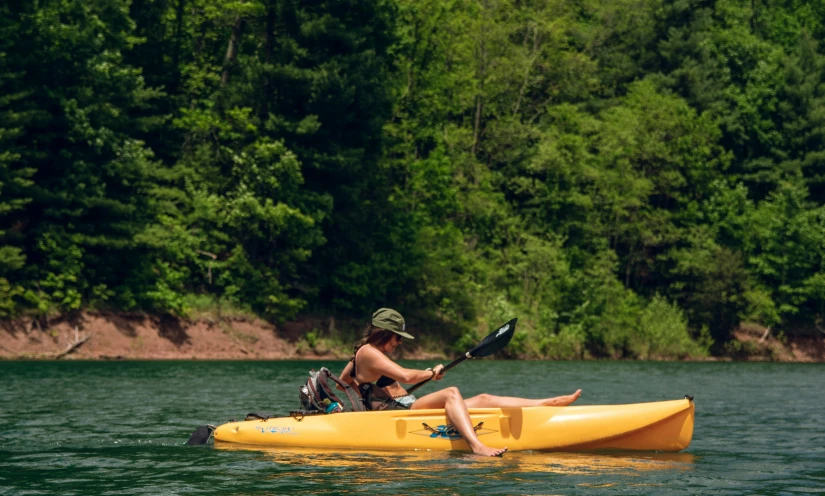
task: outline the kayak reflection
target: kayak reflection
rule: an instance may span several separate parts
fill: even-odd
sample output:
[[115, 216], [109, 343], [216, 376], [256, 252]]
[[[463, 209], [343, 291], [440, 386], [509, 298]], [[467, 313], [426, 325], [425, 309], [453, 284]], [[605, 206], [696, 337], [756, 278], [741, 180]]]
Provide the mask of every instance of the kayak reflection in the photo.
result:
[[689, 453], [662, 453], [616, 452], [572, 453], [532, 451], [509, 452], [501, 458], [481, 458], [465, 452], [435, 451], [406, 451], [400, 452], [359, 450], [331, 452], [306, 448], [276, 448], [230, 443], [215, 443], [215, 449], [254, 451], [259, 452], [267, 459], [282, 465], [305, 467], [356, 469], [360, 473], [371, 473], [380, 479], [380, 473], [389, 471], [387, 478], [397, 477], [399, 472], [432, 472], [436, 464], [442, 473], [453, 465], [465, 467], [467, 463], [494, 464], [499, 473], [517, 472], [522, 473], [535, 472], [560, 474], [621, 473], [647, 472], [665, 470], [692, 470], [696, 456]]

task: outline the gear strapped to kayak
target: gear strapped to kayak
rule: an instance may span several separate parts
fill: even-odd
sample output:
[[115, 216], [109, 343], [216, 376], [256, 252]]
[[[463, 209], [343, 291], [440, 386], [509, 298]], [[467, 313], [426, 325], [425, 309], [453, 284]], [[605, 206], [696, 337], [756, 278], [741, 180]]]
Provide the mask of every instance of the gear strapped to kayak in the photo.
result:
[[[318, 372], [311, 370], [307, 382], [299, 388], [301, 409], [306, 412], [318, 412], [331, 413], [343, 411], [364, 411], [366, 408], [359, 394], [350, 386], [329, 371], [326, 367], [322, 367]], [[330, 381], [336, 384], [340, 391], [338, 395], [334, 390], [335, 386], [330, 386]], [[346, 402], [341, 398], [346, 398]]]
[[[310, 370], [310, 377], [305, 384], [300, 387], [299, 392], [301, 408], [299, 412], [305, 415], [353, 411], [409, 409], [416, 398], [412, 395], [407, 395], [397, 398], [392, 397], [386, 393], [384, 389], [373, 383], [361, 384], [358, 392], [329, 371], [325, 366], [318, 371]], [[343, 394], [336, 394], [335, 385], [337, 385]], [[346, 397], [347, 403], [341, 399]]]

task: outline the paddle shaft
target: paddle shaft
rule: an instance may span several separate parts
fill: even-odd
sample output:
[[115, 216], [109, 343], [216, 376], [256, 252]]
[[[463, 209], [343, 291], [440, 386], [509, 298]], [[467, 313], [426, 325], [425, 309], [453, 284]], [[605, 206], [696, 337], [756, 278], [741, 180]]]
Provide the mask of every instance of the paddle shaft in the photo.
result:
[[[443, 373], [450, 369], [467, 359], [472, 357], [469, 352], [464, 355], [458, 358], [443, 368]], [[435, 376], [434, 374], [433, 376], [417, 383], [407, 390], [408, 394], [410, 394], [433, 379]]]

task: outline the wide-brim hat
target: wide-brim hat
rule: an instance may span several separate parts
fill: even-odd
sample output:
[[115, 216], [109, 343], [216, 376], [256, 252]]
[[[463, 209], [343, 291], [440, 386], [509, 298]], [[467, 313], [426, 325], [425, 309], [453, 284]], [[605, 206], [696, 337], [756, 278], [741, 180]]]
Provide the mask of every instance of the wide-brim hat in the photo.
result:
[[382, 308], [374, 312], [372, 320], [372, 325], [379, 328], [391, 331], [405, 338], [414, 339], [414, 337], [408, 333], [405, 332], [405, 321], [402, 315], [398, 312], [392, 309], [386, 308]]

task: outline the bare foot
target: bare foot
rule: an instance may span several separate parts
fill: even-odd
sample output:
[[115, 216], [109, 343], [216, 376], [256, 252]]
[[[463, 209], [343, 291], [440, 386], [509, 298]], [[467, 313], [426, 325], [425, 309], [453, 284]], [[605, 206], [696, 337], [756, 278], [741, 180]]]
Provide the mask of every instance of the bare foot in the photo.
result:
[[501, 457], [504, 453], [508, 451], [508, 448], [499, 449], [495, 448], [491, 448], [483, 445], [479, 445], [478, 448], [473, 448], [473, 454], [478, 456], [493, 457]]
[[566, 406], [576, 401], [581, 395], [581, 391], [580, 389], [573, 393], [573, 394], [551, 398], [542, 403], [545, 406]]

